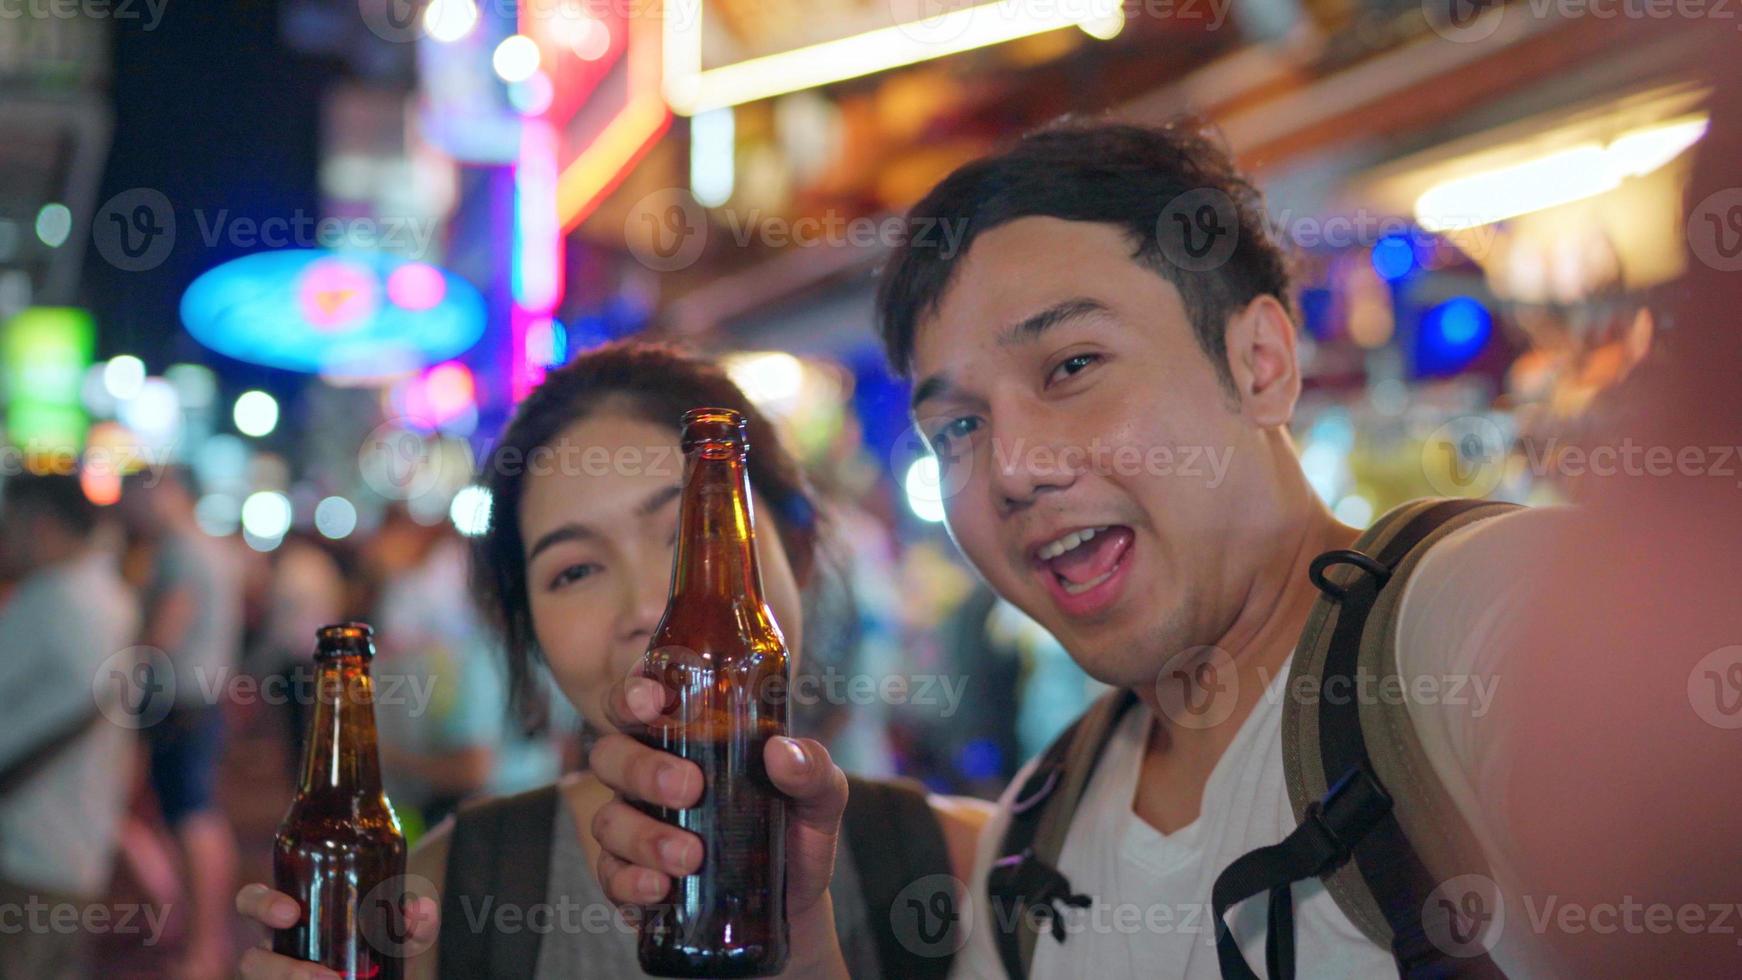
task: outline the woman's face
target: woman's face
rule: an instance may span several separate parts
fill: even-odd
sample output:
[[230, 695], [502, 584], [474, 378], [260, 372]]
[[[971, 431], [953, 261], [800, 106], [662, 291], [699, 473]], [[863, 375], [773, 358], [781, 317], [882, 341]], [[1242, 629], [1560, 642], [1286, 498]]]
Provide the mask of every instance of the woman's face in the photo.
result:
[[[520, 510], [522, 544], [527, 556], [526, 581], [535, 636], [563, 693], [596, 728], [609, 731], [602, 708], [611, 685], [626, 677], [642, 655], [663, 613], [670, 587], [682, 478], [678, 431], [614, 410], [601, 410], [569, 426], [541, 453], [529, 454]], [[758, 519], [756, 541], [764, 593], [795, 660], [802, 629], [800, 592], [773, 520], [757, 500], [752, 502]]]

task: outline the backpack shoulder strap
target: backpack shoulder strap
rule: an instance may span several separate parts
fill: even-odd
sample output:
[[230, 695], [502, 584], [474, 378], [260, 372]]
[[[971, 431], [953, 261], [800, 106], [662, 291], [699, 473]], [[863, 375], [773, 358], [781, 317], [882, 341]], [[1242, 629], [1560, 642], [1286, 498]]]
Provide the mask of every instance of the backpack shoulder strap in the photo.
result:
[[1106, 693], [1048, 746], [1012, 801], [1010, 821], [998, 852], [1005, 855], [995, 862], [988, 877], [989, 921], [980, 924], [991, 929], [1007, 974], [1014, 980], [1025, 978], [1034, 953], [1040, 920], [1050, 919], [1052, 936], [1062, 943], [1066, 936], [1057, 903], [1079, 908], [1089, 906], [1091, 897], [1074, 894], [1056, 865], [1072, 820], [1104, 748], [1125, 712], [1137, 701], [1131, 690], [1121, 689]]
[[[1223, 916], [1243, 899], [1269, 892], [1267, 970], [1272, 980], [1294, 976], [1292, 882], [1319, 875], [1342, 909], [1370, 940], [1391, 950], [1403, 977], [1494, 977], [1500, 974], [1486, 955], [1455, 956], [1433, 940], [1434, 930], [1423, 922], [1423, 910], [1436, 884], [1399, 818], [1405, 813], [1431, 812], [1435, 831], [1457, 841], [1458, 868], [1485, 869], [1467, 827], [1437, 784], [1424, 784], [1425, 765], [1404, 779], [1388, 764], [1404, 731], [1414, 740], [1405, 702], [1383, 698], [1329, 697], [1330, 690], [1358, 691], [1357, 680], [1385, 680], [1396, 675], [1395, 616], [1410, 574], [1433, 544], [1469, 524], [1517, 509], [1515, 504], [1461, 499], [1416, 501], [1389, 512], [1364, 533], [1353, 548], [1328, 552], [1315, 558], [1308, 574], [1321, 592], [1295, 652], [1282, 728], [1285, 775], [1300, 826], [1282, 842], [1241, 856], [1218, 877], [1212, 893], [1220, 965], [1225, 978], [1254, 979]], [[1367, 727], [1384, 732], [1377, 765]], [[1328, 692], [1303, 700], [1301, 692]]]
[[[843, 815], [843, 836], [852, 854], [883, 977], [943, 978], [947, 976], [960, 927], [956, 909], [961, 897], [953, 892], [948, 848], [938, 819], [928, 803], [924, 786], [911, 780], [871, 780], [848, 776], [849, 800]], [[919, 924], [913, 931], [896, 928], [897, 917], [905, 924], [907, 909], [895, 908], [899, 896], [905, 905], [914, 904]], [[910, 886], [931, 878], [938, 887], [914, 894]], [[931, 920], [944, 924], [942, 934], [929, 933]]]
[[[476, 920], [480, 909], [506, 907], [529, 909], [547, 901], [551, 841], [558, 805], [558, 788], [552, 785], [515, 795], [463, 804], [455, 817], [441, 901], [442, 923], [455, 925]], [[542, 932], [532, 929], [520, 929], [497, 934], [494, 930], [451, 927], [440, 929], [438, 965], [442, 980], [469, 980], [480, 977], [532, 976], [536, 968]]]

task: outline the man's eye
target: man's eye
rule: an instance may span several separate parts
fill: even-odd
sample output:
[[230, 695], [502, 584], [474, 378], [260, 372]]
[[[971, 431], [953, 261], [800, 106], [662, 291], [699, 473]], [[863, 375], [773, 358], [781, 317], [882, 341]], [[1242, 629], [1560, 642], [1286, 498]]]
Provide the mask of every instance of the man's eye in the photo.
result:
[[1079, 373], [1092, 364], [1100, 361], [1100, 355], [1091, 353], [1083, 353], [1066, 359], [1054, 368], [1048, 380], [1049, 383], [1055, 383], [1066, 379]]
[[555, 589], [583, 580], [597, 574], [602, 570], [602, 566], [597, 563], [579, 563], [565, 567], [553, 577], [549, 587]]
[[934, 451], [940, 454], [948, 452], [956, 440], [966, 438], [979, 428], [980, 420], [972, 415], [952, 420], [937, 430], [930, 440]]

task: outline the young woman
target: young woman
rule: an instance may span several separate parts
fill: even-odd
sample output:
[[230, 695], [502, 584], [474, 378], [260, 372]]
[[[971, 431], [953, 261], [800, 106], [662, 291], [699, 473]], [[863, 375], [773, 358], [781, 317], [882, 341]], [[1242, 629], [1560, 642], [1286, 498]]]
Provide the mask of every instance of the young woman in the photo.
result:
[[[477, 590], [500, 630], [517, 701], [534, 700], [539, 663], [595, 731], [610, 733], [613, 700], [643, 653], [664, 609], [669, 587], [682, 473], [678, 420], [691, 407], [734, 408], [748, 419], [750, 476], [764, 593], [802, 670], [807, 591], [814, 596], [824, 575], [818, 508], [768, 422], [718, 367], [667, 348], [621, 343], [589, 353], [555, 372], [522, 404], [483, 469], [493, 500], [492, 521], [477, 550]], [[594, 830], [612, 821], [612, 792], [586, 771], [545, 790], [467, 808], [421, 840], [408, 861], [413, 893], [430, 881], [435, 892], [410, 903], [410, 976], [638, 976], [634, 931], [619, 920], [598, 881], [616, 870], [602, 854]], [[930, 871], [966, 880], [971, 872], [976, 835], [990, 809], [976, 800], [924, 796], [893, 784], [853, 781], [831, 893], [836, 931], [855, 976], [944, 975], [949, 945], [896, 932], [889, 913], [897, 893]], [[298, 916], [294, 901], [262, 884], [250, 884], [236, 896], [240, 912], [270, 928], [289, 926]], [[247, 950], [240, 971], [247, 978], [330, 977], [332, 973], [261, 949]], [[820, 743], [799, 737], [786, 741], [812, 759], [828, 758]]]

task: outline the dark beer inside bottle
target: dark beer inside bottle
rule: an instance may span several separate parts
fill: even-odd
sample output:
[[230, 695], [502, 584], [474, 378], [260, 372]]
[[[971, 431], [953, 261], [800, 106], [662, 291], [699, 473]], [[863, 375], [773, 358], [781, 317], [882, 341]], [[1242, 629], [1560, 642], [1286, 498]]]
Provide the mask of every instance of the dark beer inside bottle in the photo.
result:
[[292, 928], [274, 931], [273, 950], [283, 955], [315, 962], [356, 980], [399, 980], [406, 939], [403, 914], [406, 845], [399, 824], [381, 786], [369, 665], [373, 655], [370, 628], [350, 622], [320, 629], [316, 657], [315, 703], [299, 787], [275, 840], [273, 857], [275, 888], [298, 900], [302, 915]]
[[756, 560], [743, 421], [737, 412], [706, 408], [684, 416], [686, 476], [670, 602], [643, 665], [668, 691], [667, 712], [646, 734], [650, 743], [699, 765], [705, 785], [700, 803], [686, 810], [654, 809], [655, 815], [701, 838], [704, 858], [699, 873], [677, 879], [667, 900], [649, 909], [641, 927], [640, 964], [650, 975], [680, 977], [743, 977], [772, 975], [783, 970], [789, 950], [785, 908], [785, 800], [769, 780], [763, 760], [768, 738], [786, 733], [787, 648], [763, 598]]

